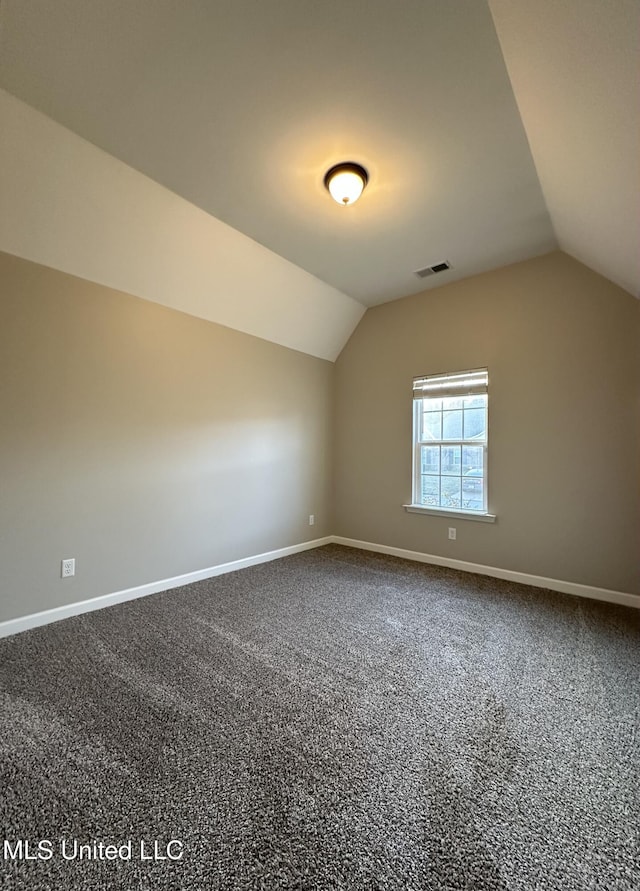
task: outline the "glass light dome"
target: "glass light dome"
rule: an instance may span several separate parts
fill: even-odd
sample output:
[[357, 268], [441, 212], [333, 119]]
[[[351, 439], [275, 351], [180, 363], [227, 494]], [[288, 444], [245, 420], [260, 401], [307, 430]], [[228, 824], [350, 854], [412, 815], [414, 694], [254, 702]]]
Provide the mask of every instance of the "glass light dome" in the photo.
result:
[[357, 201], [368, 181], [368, 174], [362, 166], [352, 162], [345, 162], [332, 167], [325, 176], [324, 182], [331, 195], [337, 203], [346, 206], [352, 204]]

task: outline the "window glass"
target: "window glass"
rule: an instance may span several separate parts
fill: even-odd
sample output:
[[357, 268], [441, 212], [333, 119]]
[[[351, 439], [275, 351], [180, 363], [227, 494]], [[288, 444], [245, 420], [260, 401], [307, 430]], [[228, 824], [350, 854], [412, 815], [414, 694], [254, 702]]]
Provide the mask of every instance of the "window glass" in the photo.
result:
[[463, 438], [467, 440], [479, 438], [484, 439], [486, 435], [486, 412], [484, 408], [472, 408], [464, 410], [464, 431]]
[[423, 446], [421, 450], [421, 472], [424, 474], [440, 474], [440, 446]]
[[[487, 512], [487, 491], [486, 468], [487, 458], [488, 374], [482, 371], [438, 375], [434, 378], [418, 378], [414, 383], [415, 429], [414, 454], [414, 503], [429, 507], [483, 512]], [[477, 380], [480, 375], [480, 384], [464, 385], [481, 391], [460, 396], [423, 397], [423, 393], [440, 388], [455, 392], [462, 375]]]
[[461, 446], [443, 446], [441, 460], [441, 473], [444, 475], [455, 475], [460, 476], [461, 472]]
[[461, 508], [461, 481], [460, 477], [450, 478], [442, 477], [442, 506], [449, 508]]
[[460, 440], [462, 437], [462, 432], [463, 410], [454, 410], [452, 411], [444, 411], [443, 414], [442, 438], [446, 440]]
[[440, 411], [432, 412], [431, 411], [423, 413], [423, 440], [440, 440], [442, 437], [442, 415]]

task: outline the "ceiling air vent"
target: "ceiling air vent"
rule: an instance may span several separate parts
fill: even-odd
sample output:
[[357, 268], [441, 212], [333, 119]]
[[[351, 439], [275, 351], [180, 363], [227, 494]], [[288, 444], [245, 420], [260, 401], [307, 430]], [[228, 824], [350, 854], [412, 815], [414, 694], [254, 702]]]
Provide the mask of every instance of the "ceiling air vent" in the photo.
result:
[[450, 269], [450, 264], [448, 261], [444, 261], [424, 268], [416, 271], [415, 273], [418, 277], [423, 278]]

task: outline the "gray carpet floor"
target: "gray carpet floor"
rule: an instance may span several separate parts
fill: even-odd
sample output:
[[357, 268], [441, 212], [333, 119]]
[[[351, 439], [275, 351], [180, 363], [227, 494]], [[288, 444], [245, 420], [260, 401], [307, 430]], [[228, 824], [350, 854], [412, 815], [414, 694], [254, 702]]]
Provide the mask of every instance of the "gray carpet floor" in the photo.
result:
[[[640, 615], [638, 611], [332, 545], [36, 629], [0, 642], [0, 821], [3, 835], [13, 846], [0, 861], [2, 889], [211, 891], [215, 889], [394, 889], [408, 891], [468, 889], [581, 891], [640, 888]], [[118, 859], [72, 859], [77, 844], [123, 846]], [[28, 840], [32, 857], [43, 840], [42, 859], [26, 860], [15, 841]], [[141, 842], [146, 856], [165, 855], [170, 840], [175, 860], [141, 860]]]

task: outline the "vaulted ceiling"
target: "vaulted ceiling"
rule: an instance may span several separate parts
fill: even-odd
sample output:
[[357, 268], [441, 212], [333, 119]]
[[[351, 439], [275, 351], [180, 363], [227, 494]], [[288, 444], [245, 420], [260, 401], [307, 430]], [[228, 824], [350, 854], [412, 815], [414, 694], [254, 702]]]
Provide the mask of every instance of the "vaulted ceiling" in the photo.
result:
[[[638, 237], [640, 233], [640, 118], [637, 101], [639, 1], [635, 0], [456, 0], [455, 4], [432, 0], [144, 0], [0, 0], [0, 86], [111, 155], [361, 304], [374, 305], [560, 247], [636, 295], [640, 292]], [[341, 160], [356, 160], [368, 169], [371, 181], [359, 203], [346, 209], [333, 203], [323, 186], [324, 171]], [[446, 260], [452, 269], [427, 279], [416, 278], [415, 270]]]
[[498, 35], [559, 247], [639, 298], [640, 294], [640, 0], [489, 0]]

